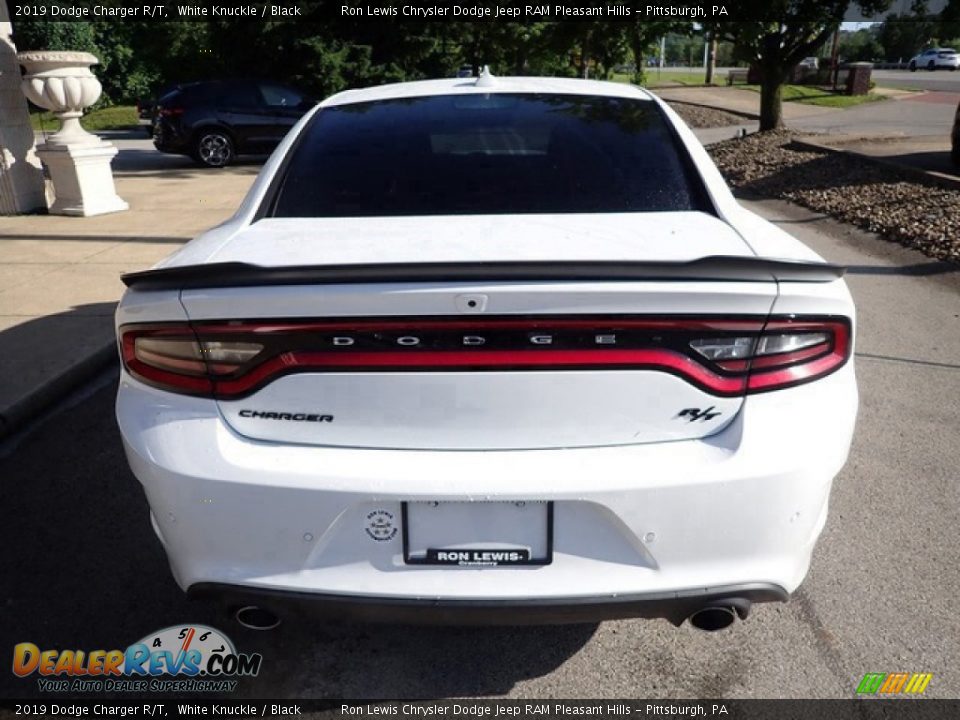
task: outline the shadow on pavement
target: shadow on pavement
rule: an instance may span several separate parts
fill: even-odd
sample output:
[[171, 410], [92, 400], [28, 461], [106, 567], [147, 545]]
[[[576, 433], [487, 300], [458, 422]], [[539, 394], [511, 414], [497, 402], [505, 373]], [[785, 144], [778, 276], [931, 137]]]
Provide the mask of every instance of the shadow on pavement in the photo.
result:
[[951, 160], [950, 151], [927, 151], [879, 156], [882, 160], [924, 170], [934, 171], [949, 175], [960, 177], [960, 170]]
[[[105, 367], [114, 338], [113, 315], [116, 305], [113, 301], [78, 305], [68, 310], [27, 318], [12, 317], [15, 323], [0, 331], [0, 356], [3, 360], [4, 375], [0, 377], [0, 439], [57, 403], [64, 394], [81, 383], [88, 381]], [[57, 288], [47, 288], [44, 293], [55, 293]], [[42, 298], [34, 296], [34, 301], [43, 302]], [[0, 584], [5, 576], [0, 572]]]
[[183, 174], [191, 176], [203, 174], [241, 171], [245, 174], [257, 174], [268, 156], [241, 156], [226, 168], [211, 168], [203, 167], [187, 156], [160, 152], [144, 141], [144, 147], [127, 147], [119, 146], [119, 151], [112, 163], [113, 172], [119, 176], [130, 175], [147, 176], [151, 174], [164, 177], [176, 177]]
[[[8, 654], [18, 642], [31, 642], [43, 649], [122, 649], [159, 629], [180, 624], [208, 624], [223, 631], [242, 652], [260, 652], [265, 657], [259, 677], [243, 679], [236, 692], [237, 697], [322, 698], [446, 697], [503, 694], [522, 680], [549, 673], [578, 651], [593, 637], [596, 625], [511, 628], [446, 628], [335, 624], [290, 618], [275, 631], [257, 632], [244, 629], [221, 614], [214, 603], [189, 601], [172, 580], [163, 550], [152, 532], [143, 491], [127, 467], [113, 413], [117, 369], [115, 365], [93, 393], [49, 417], [32, 434], [0, 444], [0, 491], [4, 500], [0, 533], [0, 650]], [[39, 697], [36, 676], [23, 679], [0, 671], [0, 698]]]

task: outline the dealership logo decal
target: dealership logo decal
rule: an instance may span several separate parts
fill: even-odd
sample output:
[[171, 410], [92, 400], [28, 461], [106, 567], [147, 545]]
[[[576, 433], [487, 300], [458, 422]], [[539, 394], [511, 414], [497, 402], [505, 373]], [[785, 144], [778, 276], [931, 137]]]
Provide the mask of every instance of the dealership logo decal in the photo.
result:
[[239, 653], [230, 639], [220, 631], [205, 625], [182, 625], [169, 627], [147, 636], [123, 650], [118, 649], [104, 650], [42, 649], [33, 643], [23, 642], [15, 645], [13, 655], [13, 673], [22, 678], [38, 676], [39, 690], [49, 692], [107, 692], [118, 691], [229, 692], [235, 689], [238, 677], [255, 677], [259, 672], [263, 656], [258, 653]]
[[379, 542], [384, 542], [392, 540], [398, 534], [398, 528], [396, 523], [394, 514], [382, 509], [378, 509], [371, 512], [366, 515], [366, 522], [365, 531], [370, 538]]
[[856, 693], [860, 695], [871, 695], [875, 694], [886, 695], [906, 694], [911, 695], [923, 694], [933, 677], [932, 673], [918, 673], [897, 672], [893, 673], [866, 673], [857, 688]]

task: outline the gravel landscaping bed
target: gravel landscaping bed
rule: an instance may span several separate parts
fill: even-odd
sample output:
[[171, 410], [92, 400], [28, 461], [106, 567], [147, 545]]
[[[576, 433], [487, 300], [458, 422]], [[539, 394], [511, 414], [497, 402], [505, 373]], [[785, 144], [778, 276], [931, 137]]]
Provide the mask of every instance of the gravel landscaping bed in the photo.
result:
[[707, 149], [732, 188], [763, 196], [786, 199], [881, 235], [888, 239], [919, 250], [931, 257], [960, 263], [960, 191], [897, 170], [845, 155], [791, 146], [793, 138], [818, 137], [786, 131], [752, 134], [741, 140], [729, 140], [711, 146]]
[[747, 123], [753, 121], [750, 117], [721, 110], [682, 102], [670, 101], [668, 105], [692, 128], [706, 128], [725, 127]]

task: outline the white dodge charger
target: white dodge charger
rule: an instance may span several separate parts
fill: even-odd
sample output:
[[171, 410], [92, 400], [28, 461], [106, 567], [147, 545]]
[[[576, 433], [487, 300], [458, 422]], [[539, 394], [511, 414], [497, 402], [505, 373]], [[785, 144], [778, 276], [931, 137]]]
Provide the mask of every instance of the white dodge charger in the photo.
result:
[[153, 526], [180, 586], [193, 595], [222, 597], [250, 627], [271, 627], [286, 608], [309, 604], [331, 617], [420, 622], [549, 623], [623, 617], [659, 617], [713, 631], [745, 617], [753, 602], [786, 600], [802, 581], [826, 518], [831, 483], [847, 458], [858, 405], [852, 352], [855, 311], [842, 272], [781, 230], [738, 205], [700, 143], [668, 106], [636, 86], [565, 79], [484, 76], [411, 83], [340, 92], [303, 117], [267, 163], [235, 215], [148, 271], [128, 275], [116, 325], [123, 364], [116, 411], [129, 463], [146, 492]]

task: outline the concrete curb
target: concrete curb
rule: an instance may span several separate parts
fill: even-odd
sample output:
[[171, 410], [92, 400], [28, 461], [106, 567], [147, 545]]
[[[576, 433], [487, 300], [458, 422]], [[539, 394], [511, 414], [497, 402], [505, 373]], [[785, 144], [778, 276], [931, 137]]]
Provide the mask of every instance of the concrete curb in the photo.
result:
[[[647, 88], [648, 92], [655, 94], [662, 100], [667, 103], [676, 103], [688, 105], [695, 107], [720, 111], [739, 116], [754, 121], [759, 120], [759, 114], [738, 110], [734, 110], [729, 108], [716, 105], [699, 102], [692, 102], [685, 100], [673, 98], [669, 99], [662, 97], [656, 92], [657, 88]], [[680, 86], [680, 88], [707, 87], [718, 87], [716, 86]], [[664, 88], [664, 90], [670, 90], [679, 89], [676, 87]]]
[[793, 138], [791, 143], [801, 148], [834, 154], [840, 154], [859, 159], [884, 167], [906, 173], [924, 181], [933, 182], [949, 189], [960, 190], [960, 179], [940, 172], [924, 170], [912, 166], [873, 156], [808, 140], [802, 140]]
[[719, 111], [742, 117], [746, 120], [756, 121], [759, 120], [759, 114], [751, 113], [703, 103], [691, 102], [684, 100], [673, 99], [669, 100], [661, 98], [664, 102], [681, 104], [690, 106]]
[[111, 341], [77, 362], [65, 371], [49, 380], [26, 397], [0, 412], [0, 438], [8, 437], [16, 432], [29, 422], [40, 415], [62, 397], [92, 379], [111, 364], [117, 358], [116, 341]]

